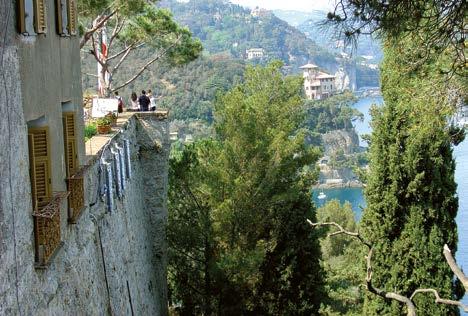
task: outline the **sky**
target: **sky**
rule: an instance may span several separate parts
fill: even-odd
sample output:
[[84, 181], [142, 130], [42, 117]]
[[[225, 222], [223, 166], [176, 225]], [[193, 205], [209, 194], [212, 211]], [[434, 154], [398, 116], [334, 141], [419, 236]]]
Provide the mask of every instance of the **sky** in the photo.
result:
[[331, 4], [333, 0], [286, 0], [288, 1], [282, 0], [231, 0], [231, 2], [244, 6], [252, 8], [258, 6], [267, 9], [271, 10], [275, 9], [294, 10], [303, 11], [307, 12], [313, 10], [328, 10], [331, 8]]

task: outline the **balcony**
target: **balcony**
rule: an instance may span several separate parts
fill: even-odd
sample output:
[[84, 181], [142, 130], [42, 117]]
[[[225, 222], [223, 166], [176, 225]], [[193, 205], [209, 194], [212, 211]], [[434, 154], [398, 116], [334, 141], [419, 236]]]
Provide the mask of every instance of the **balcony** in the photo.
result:
[[69, 193], [68, 200], [68, 222], [72, 224], [76, 223], [83, 210], [85, 206], [84, 201], [84, 175], [89, 166], [83, 166], [73, 175], [67, 179], [67, 184]]
[[62, 244], [61, 239], [60, 211], [62, 203], [68, 197], [68, 192], [54, 192], [53, 196], [48, 204], [41, 208], [36, 210], [33, 214], [34, 220], [35, 253], [36, 268], [46, 268]]

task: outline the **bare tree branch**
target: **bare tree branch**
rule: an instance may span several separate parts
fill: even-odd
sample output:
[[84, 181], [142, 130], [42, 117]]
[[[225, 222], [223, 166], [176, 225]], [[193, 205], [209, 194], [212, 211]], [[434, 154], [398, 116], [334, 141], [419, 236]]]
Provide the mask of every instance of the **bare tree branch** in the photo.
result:
[[347, 231], [340, 225], [335, 222], [314, 223], [308, 219], [307, 218], [307, 222], [313, 227], [328, 226], [333, 226], [339, 229], [338, 230], [328, 235], [329, 237], [338, 235], [342, 234], [350, 236], [356, 238], [370, 249], [372, 248], [371, 244], [364, 240], [358, 232], [351, 232]]
[[366, 258], [367, 267], [366, 280], [366, 287], [368, 291], [381, 297], [398, 301], [407, 305], [407, 316], [416, 316], [416, 308], [414, 304], [411, 299], [407, 297], [394, 292], [387, 292], [374, 286], [372, 283], [372, 276], [373, 272], [372, 269], [371, 260], [373, 252], [373, 248], [370, 248], [368, 254]]
[[98, 63], [104, 68], [105, 66], [104, 62], [99, 57], [99, 53], [97, 49], [95, 41], [94, 34], [91, 36], [93, 51], [92, 49], [92, 54], [95, 58]]
[[110, 52], [113, 42], [118, 35], [122, 30], [125, 25], [126, 19], [124, 18], [120, 19], [119, 15], [117, 13], [115, 16], [115, 27], [114, 27], [110, 38], [108, 44], [108, 49]]
[[[127, 58], [131, 51], [138, 49], [138, 48], [143, 46], [146, 43], [140, 43], [140, 44], [133, 46], [128, 47], [123, 55], [117, 63], [112, 69], [111, 73], [115, 74], [120, 67], [124, 60]], [[109, 57], [108, 60], [109, 62]]]
[[134, 81], [146, 70], [148, 70], [148, 67], [155, 62], [165, 55], [168, 51], [178, 44], [181, 38], [181, 36], [179, 36], [175, 42], [174, 40], [174, 43], [168, 47], [155, 57], [142, 66], [138, 72], [135, 75], [125, 82], [117, 87], [111, 90], [110, 92], [113, 92], [122, 88], [126, 86]]
[[128, 57], [129, 53], [133, 50], [132, 47], [128, 47], [123, 55], [117, 63], [112, 69], [112, 73], [115, 73], [120, 67], [124, 60]]
[[454, 273], [461, 282], [463, 285], [466, 291], [468, 291], [468, 279], [461, 269], [460, 269], [452, 255], [451, 251], [447, 245], [445, 243], [443, 253], [445, 257], [447, 262]]
[[[366, 257], [366, 287], [368, 291], [381, 297], [397, 301], [403, 303], [407, 306], [407, 316], [416, 316], [416, 307], [413, 300], [416, 295], [422, 293], [432, 293], [435, 297], [435, 303], [441, 304], [458, 306], [468, 313], [468, 306], [458, 301], [440, 298], [438, 291], [434, 289], [418, 289], [414, 291], [410, 298], [394, 292], [387, 292], [374, 286], [372, 282], [372, 274], [373, 274], [371, 262], [373, 251], [372, 245], [364, 240], [360, 235], [359, 232], [352, 232], [345, 230], [342, 226], [335, 222], [314, 223], [308, 219], [306, 221], [313, 227], [332, 226], [337, 228], [338, 230], [327, 235], [330, 237], [343, 234], [357, 239], [369, 248], [369, 251]], [[448, 246], [444, 245], [443, 253], [447, 262], [454, 273], [460, 280], [467, 291], [468, 289], [468, 279], [466, 276], [456, 263]]]
[[104, 14], [100, 15], [93, 21], [93, 25], [91, 29], [87, 30], [83, 35], [80, 41], [80, 49], [83, 48], [86, 43], [90, 40], [94, 33], [102, 27], [103, 27], [106, 22], [119, 10], [115, 9], [108, 14]]
[[412, 301], [416, 295], [420, 293], [432, 293], [435, 297], [435, 303], [441, 304], [458, 306], [464, 310], [466, 312], [468, 312], [468, 306], [459, 301], [444, 299], [440, 298], [438, 291], [434, 289], [418, 289], [413, 292], [413, 293], [410, 298]]
[[107, 58], [108, 61], [110, 61], [116, 58], [117, 58], [126, 52], [129, 48], [136, 49], [141, 47], [145, 45], [145, 43], [139, 43], [135, 42], [130, 45], [126, 45], [124, 49], [123, 49], [117, 53]]

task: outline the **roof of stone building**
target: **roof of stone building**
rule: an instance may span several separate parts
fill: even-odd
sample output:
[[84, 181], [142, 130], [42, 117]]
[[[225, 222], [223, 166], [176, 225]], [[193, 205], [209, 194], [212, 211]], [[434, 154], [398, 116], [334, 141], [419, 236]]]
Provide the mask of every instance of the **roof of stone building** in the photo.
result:
[[324, 72], [319, 72], [318, 76], [316, 77], [319, 79], [326, 79], [330, 78], [331, 79], [336, 77], [333, 75], [328, 74]]
[[302, 66], [301, 65], [300, 69], [309, 69], [318, 68], [318, 66], [314, 64], [310, 63], [307, 64]]

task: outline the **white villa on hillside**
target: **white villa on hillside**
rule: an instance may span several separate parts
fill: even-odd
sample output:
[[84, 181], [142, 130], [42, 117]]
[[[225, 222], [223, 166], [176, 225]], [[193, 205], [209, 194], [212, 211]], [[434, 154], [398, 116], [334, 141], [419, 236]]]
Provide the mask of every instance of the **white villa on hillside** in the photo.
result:
[[264, 49], [262, 48], [253, 48], [246, 50], [246, 55], [248, 60], [255, 59], [260, 59], [264, 57], [265, 53]]
[[321, 71], [319, 69], [316, 65], [309, 63], [299, 68], [303, 69], [304, 85], [305, 93], [308, 99], [323, 99], [328, 97], [336, 92], [335, 81], [335, 76]]
[[270, 14], [270, 11], [263, 8], [259, 8], [257, 5], [257, 7], [251, 10], [251, 16], [256, 17], [262, 17], [267, 15]]

